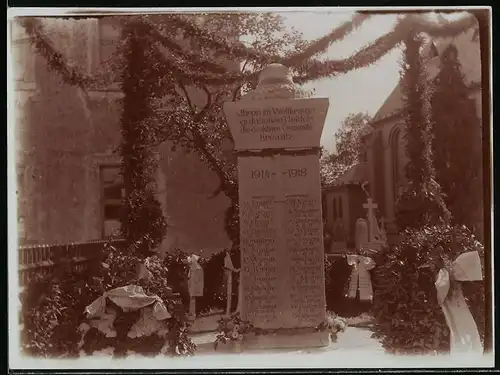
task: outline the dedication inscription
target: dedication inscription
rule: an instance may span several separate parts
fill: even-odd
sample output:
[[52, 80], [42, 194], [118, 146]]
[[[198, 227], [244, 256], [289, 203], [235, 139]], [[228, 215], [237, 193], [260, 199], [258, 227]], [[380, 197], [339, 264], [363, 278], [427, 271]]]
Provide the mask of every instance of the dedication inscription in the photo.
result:
[[307, 148], [319, 146], [323, 126], [328, 109], [328, 99], [324, 98], [279, 100], [228, 102], [224, 104], [224, 111], [227, 120], [230, 125], [236, 150], [249, 149], [284, 148]]

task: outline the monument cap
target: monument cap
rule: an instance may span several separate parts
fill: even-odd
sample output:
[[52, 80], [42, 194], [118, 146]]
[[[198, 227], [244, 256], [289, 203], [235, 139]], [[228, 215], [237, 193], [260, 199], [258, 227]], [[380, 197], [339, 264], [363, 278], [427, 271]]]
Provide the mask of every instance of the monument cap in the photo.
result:
[[286, 83], [293, 84], [292, 74], [289, 68], [281, 64], [274, 63], [265, 67], [261, 72], [259, 76], [258, 84], [267, 84], [282, 83]]

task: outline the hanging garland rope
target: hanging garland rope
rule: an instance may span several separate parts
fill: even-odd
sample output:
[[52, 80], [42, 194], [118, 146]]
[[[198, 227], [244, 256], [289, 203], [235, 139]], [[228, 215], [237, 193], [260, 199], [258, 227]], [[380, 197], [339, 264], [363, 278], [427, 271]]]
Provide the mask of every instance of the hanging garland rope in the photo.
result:
[[69, 62], [62, 53], [58, 51], [48, 37], [47, 33], [44, 28], [41, 20], [35, 17], [24, 17], [17, 20], [29, 36], [29, 40], [37, 52], [44, 58], [47, 63], [49, 70], [58, 73], [63, 82], [69, 85], [78, 87], [85, 92], [91, 87], [97, 86], [101, 86], [106, 83], [111, 83], [109, 71], [106, 71], [100, 74], [92, 75], [83, 72], [74, 64]]
[[296, 70], [303, 73], [294, 77], [294, 81], [299, 84], [314, 80], [331, 77], [349, 72], [358, 69], [367, 67], [379, 60], [401, 43], [406, 36], [410, 33], [425, 33], [432, 37], [438, 38], [455, 37], [478, 25], [475, 17], [471, 15], [460, 20], [439, 24], [414, 15], [408, 15], [398, 21], [392, 31], [378, 38], [370, 44], [346, 59], [320, 61], [314, 60], [304, 61]]
[[[141, 21], [152, 38], [172, 52], [170, 58], [164, 56], [162, 69], [192, 83], [204, 83], [210, 85], [230, 84], [253, 80], [257, 77], [258, 72], [244, 74], [240, 73], [228, 73], [226, 67], [205, 59], [200, 56], [187, 51], [174, 40], [166, 36], [160, 31], [158, 26], [152, 23], [148, 17], [142, 17]], [[325, 51], [333, 43], [341, 40], [350, 33], [361, 26], [361, 24], [371, 16], [364, 14], [356, 14], [352, 20], [344, 23], [325, 36], [311, 42], [309, 47], [304, 51], [283, 59], [281, 57], [258, 52], [240, 43], [228, 44], [225, 39], [200, 28], [185, 17], [179, 16], [171, 16], [174, 21], [179, 21], [178, 28], [186, 26], [185, 30], [180, 28], [186, 38], [198, 38], [197, 41], [216, 48], [220, 48], [222, 52], [232, 57], [251, 58], [264, 62], [279, 61], [285, 65], [292, 65], [301, 60]], [[190, 73], [194, 71], [204, 73]], [[213, 73], [218, 75], [210, 75]]]
[[[266, 55], [262, 52], [258, 52], [240, 43], [229, 43], [224, 39], [199, 27], [185, 17], [172, 15], [169, 19], [182, 31], [185, 37], [192, 38], [205, 45], [216, 49], [218, 54], [225, 54], [231, 57], [252, 59], [263, 62], [280, 61], [286, 64], [294, 64], [296, 60], [306, 58], [311, 55], [323, 52], [333, 43], [339, 41], [361, 25], [370, 16], [358, 14], [352, 20], [344, 23], [325, 36], [312, 43], [306, 50], [283, 60], [280, 56]], [[146, 17], [141, 17], [141, 23], [147, 27], [149, 34], [157, 41], [179, 57], [185, 60], [183, 64], [174, 65], [175, 63], [165, 61], [164, 69], [171, 69], [182, 76], [184, 80], [194, 83], [205, 83], [211, 85], [222, 85], [251, 80], [257, 77], [257, 72], [248, 74], [228, 73], [226, 68], [185, 50], [173, 40], [163, 35], [156, 25], [152, 24]], [[71, 67], [61, 53], [57, 51], [45, 36], [41, 22], [35, 18], [26, 18], [19, 20], [33, 41], [37, 50], [47, 61], [52, 70], [59, 72], [65, 82], [72, 85], [87, 86], [96, 82], [99, 78], [80, 73], [75, 67]], [[186, 61], [192, 66], [196, 66], [196, 70], [205, 73], [191, 73], [186, 71]], [[216, 73], [218, 76], [209, 76], [204, 72]]]
[[38, 53], [43, 56], [51, 70], [58, 72], [65, 83], [85, 89], [92, 81], [91, 77], [87, 74], [83, 74], [69, 64], [62, 54], [56, 50], [44, 32], [42, 24], [40, 20], [34, 17], [25, 17], [18, 20], [31, 38], [29, 39]]
[[[289, 66], [299, 72], [294, 81], [301, 84], [309, 81], [347, 73], [352, 70], [369, 66], [395, 48], [409, 32], [419, 33], [424, 32], [433, 37], [454, 37], [476, 26], [477, 22], [473, 14], [456, 21], [439, 22], [431, 21], [415, 15], [406, 15], [399, 20], [392, 31], [379, 38], [350, 57], [338, 60], [334, 59], [322, 61], [314, 60], [297, 60], [306, 56], [305, 51], [286, 59], [277, 59], [276, 62], [294, 64]], [[36, 48], [47, 61], [51, 69], [59, 72], [65, 82], [74, 85], [84, 87], [98, 80], [80, 72], [74, 67], [69, 66], [62, 55], [55, 49], [42, 32], [42, 27], [38, 20], [31, 18], [19, 20], [30, 36]], [[272, 57], [261, 54], [241, 44], [229, 44], [225, 40], [202, 29], [189, 20], [181, 16], [171, 16], [172, 21], [186, 34], [203, 44], [217, 49], [217, 53], [235, 57], [245, 57], [263, 61]], [[256, 78], [259, 72], [247, 73], [229, 73], [214, 75], [203, 73], [186, 71], [186, 65], [177, 63], [166, 56], [162, 61], [164, 71], [170, 71], [186, 82], [218, 86], [245, 82]], [[328, 35], [332, 38], [321, 38], [316, 43], [309, 46], [307, 55], [315, 51], [321, 52], [331, 42], [339, 40], [342, 35], [347, 35], [350, 28], [345, 24], [335, 29]], [[363, 22], [361, 17], [351, 21], [351, 29]], [[166, 42], [174, 49], [179, 51], [180, 46], [174, 46]], [[162, 37], [161, 43], [165, 45], [166, 37]], [[199, 62], [204, 60], [199, 56]]]
[[371, 14], [362, 14], [356, 13], [352, 20], [345, 22], [338, 27], [334, 28], [330, 33], [309, 43], [309, 46], [305, 50], [292, 55], [284, 59], [278, 55], [269, 55], [264, 52], [255, 50], [239, 42], [235, 43], [228, 43], [226, 39], [200, 27], [190, 20], [182, 16], [173, 16], [172, 20], [184, 34], [184, 38], [195, 38], [200, 43], [214, 49], [220, 54], [225, 54], [229, 57], [243, 58], [257, 61], [264, 64], [278, 61], [282, 64], [288, 66], [293, 66], [300, 62], [313, 56], [322, 53], [326, 51], [330, 45], [341, 40], [361, 26], [363, 22], [370, 18]]
[[162, 45], [178, 57], [183, 60], [183, 63], [194, 65], [200, 70], [217, 74], [227, 73], [227, 69], [221, 65], [205, 59], [199, 55], [188, 51], [175, 41], [175, 40], [163, 35], [158, 26], [152, 23], [148, 17], [142, 17], [142, 26], [145, 27], [147, 32], [154, 40]]
[[300, 84], [305, 82], [347, 73], [347, 72], [369, 66], [377, 61], [388, 53], [400, 43], [405, 35], [410, 31], [410, 23], [407, 17], [397, 22], [397, 23], [392, 31], [380, 37], [351, 56], [345, 59], [320, 61], [316, 60], [304, 61], [296, 71], [303, 73], [293, 78], [295, 82]]

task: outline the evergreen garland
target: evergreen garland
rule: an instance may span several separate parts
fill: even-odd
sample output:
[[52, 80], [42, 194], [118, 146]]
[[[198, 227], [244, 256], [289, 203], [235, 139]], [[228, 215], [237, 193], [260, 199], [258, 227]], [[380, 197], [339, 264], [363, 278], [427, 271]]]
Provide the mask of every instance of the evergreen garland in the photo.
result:
[[475, 99], [470, 97], [470, 89], [467, 84], [459, 62], [457, 48], [451, 43], [441, 56], [441, 66], [440, 71], [434, 80], [434, 89], [432, 97], [433, 147], [434, 162], [436, 169], [436, 177], [445, 194], [445, 200], [453, 216], [453, 221], [458, 224], [463, 224], [472, 230], [482, 219], [482, 183], [480, 176], [482, 162], [481, 157], [481, 123], [476, 111]]
[[399, 229], [404, 230], [408, 228], [420, 228], [426, 225], [436, 225], [449, 220], [449, 212], [444, 203], [439, 186], [436, 182], [432, 158], [431, 142], [430, 103], [430, 89], [423, 59], [421, 55], [422, 39], [420, 35], [410, 34], [405, 43], [405, 51], [402, 66], [402, 87], [404, 107], [406, 154], [409, 161], [405, 166], [406, 187], [396, 203], [396, 218]]
[[[263, 51], [256, 51], [239, 43], [232, 43], [198, 26], [187, 17], [180, 15], [170, 15], [165, 20], [172, 23], [185, 38], [194, 40], [199, 44], [213, 49], [216, 56], [225, 56], [229, 59], [248, 58], [261, 62], [279, 62], [297, 71], [296, 83], [304, 83], [309, 81], [333, 76], [371, 65], [397, 46], [408, 32], [418, 33], [423, 31], [433, 37], [454, 37], [477, 25], [476, 18], [472, 15], [456, 21], [439, 22], [429, 21], [420, 16], [408, 15], [402, 16], [393, 30], [346, 59], [317, 60], [312, 57], [324, 52], [333, 43], [341, 40], [368, 19], [367, 15], [356, 15], [351, 21], [336, 28], [326, 36], [310, 43], [305, 50], [284, 58], [279, 56], [269, 56]], [[195, 54], [187, 51], [176, 42], [177, 33], [172, 32], [172, 27], [168, 28], [170, 37], [162, 33], [160, 29], [147, 19], [129, 16], [129, 20], [134, 19], [148, 28], [151, 38], [173, 53], [170, 57], [165, 56], [163, 62], [165, 71], [171, 70], [178, 77], [189, 83], [200, 83], [219, 86], [253, 81], [259, 72], [236, 73], [230, 72], [221, 73], [223, 68]], [[20, 20], [37, 49], [46, 59], [51, 69], [60, 73], [67, 83], [84, 87], [99, 80], [103, 77], [91, 77], [68, 65], [43, 33], [40, 21], [35, 18], [26, 18]], [[196, 71], [187, 70], [186, 61], [193, 61], [191, 68]], [[176, 62], [172, 56], [182, 57], [182, 62]]]
[[154, 147], [156, 143], [155, 134], [147, 125], [147, 121], [152, 112], [151, 101], [156, 89], [157, 75], [152, 66], [148, 52], [151, 50], [143, 29], [131, 23], [123, 31], [125, 43], [125, 58], [127, 62], [122, 73], [123, 108], [121, 118], [122, 145], [121, 146], [122, 166], [125, 188], [125, 211], [122, 217], [122, 231], [129, 243], [138, 243], [138, 252], [146, 254], [156, 248], [161, 242], [166, 233], [166, 224], [161, 207], [156, 198], [156, 189], [155, 178], [158, 166]]

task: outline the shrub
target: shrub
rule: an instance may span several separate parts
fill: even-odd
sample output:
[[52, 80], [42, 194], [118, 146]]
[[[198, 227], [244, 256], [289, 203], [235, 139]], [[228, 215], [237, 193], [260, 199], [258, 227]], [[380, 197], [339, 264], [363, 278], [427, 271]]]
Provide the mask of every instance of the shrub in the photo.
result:
[[[465, 227], [454, 227], [447, 225], [427, 226], [417, 230], [408, 230], [402, 233], [400, 244], [389, 251], [383, 252], [373, 273], [374, 293], [374, 304], [373, 309], [375, 314], [374, 337], [380, 339], [385, 349], [389, 352], [403, 354], [422, 354], [436, 352], [441, 353], [449, 350], [449, 331], [442, 311], [437, 299], [437, 292], [434, 284], [439, 270], [445, 265], [443, 259], [454, 261], [459, 254], [469, 251], [478, 251], [482, 260], [484, 257], [483, 247]], [[475, 282], [461, 282], [465, 297], [477, 324], [481, 337], [484, 337], [484, 286], [482, 281]]]
[[55, 274], [35, 279], [30, 284], [20, 295], [22, 307], [20, 320], [22, 325], [21, 336], [21, 348], [24, 353], [31, 356], [55, 357], [66, 356], [77, 356], [77, 346], [80, 336], [77, 328], [83, 316], [85, 306], [102, 293], [100, 282], [86, 274], [82, 275], [66, 269], [60, 269]]
[[[130, 350], [145, 354], [157, 354], [167, 341], [169, 354], [192, 354], [196, 348], [187, 335], [187, 317], [182, 303], [174, 296], [168, 282], [167, 271], [159, 257], [155, 256], [146, 259], [147, 267], [152, 276], [149, 281], [137, 279], [137, 267], [143, 260], [131, 249], [121, 249], [111, 246], [104, 246], [105, 260], [92, 272], [78, 273], [66, 268], [61, 268], [54, 274], [43, 277], [30, 284], [21, 296], [22, 309], [21, 318], [23, 324], [22, 337], [22, 349], [27, 355], [53, 357], [78, 355], [80, 345], [87, 354], [113, 345], [117, 356], [126, 354]], [[167, 322], [169, 333], [164, 337], [154, 337], [155, 335], [133, 339], [127, 337], [128, 330], [139, 319], [140, 311], [124, 312], [119, 308], [115, 308], [117, 315], [113, 325], [117, 332], [117, 338], [107, 338], [94, 327], [87, 331], [81, 346], [82, 334], [79, 330], [80, 323], [85, 322], [84, 309], [105, 291], [130, 284], [140, 285], [148, 295], [156, 294], [163, 300], [172, 316]], [[109, 306], [113, 305], [111, 301], [106, 301]]]

